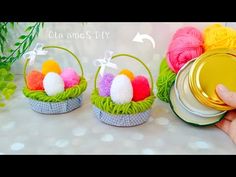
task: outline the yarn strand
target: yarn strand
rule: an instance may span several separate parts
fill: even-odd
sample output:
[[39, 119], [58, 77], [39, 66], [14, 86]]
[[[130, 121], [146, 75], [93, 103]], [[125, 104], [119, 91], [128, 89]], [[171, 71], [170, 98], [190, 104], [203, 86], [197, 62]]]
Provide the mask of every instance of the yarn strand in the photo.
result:
[[86, 78], [81, 78], [80, 84], [73, 87], [67, 89], [62, 93], [60, 93], [54, 96], [49, 96], [43, 91], [33, 91], [29, 89], [26, 87], [23, 88], [23, 92], [26, 97], [36, 100], [46, 102], [60, 102], [65, 100], [74, 98], [79, 96], [85, 91], [87, 87], [87, 83], [85, 79]]
[[141, 101], [136, 102], [132, 101], [130, 103], [122, 104], [115, 104], [111, 99], [111, 97], [103, 97], [99, 95], [98, 90], [99, 89], [95, 89], [92, 93], [91, 97], [91, 101], [95, 106], [104, 111], [113, 114], [135, 114], [146, 111], [148, 109], [151, 107], [154, 101], [155, 97], [152, 91], [151, 96], [148, 97]]

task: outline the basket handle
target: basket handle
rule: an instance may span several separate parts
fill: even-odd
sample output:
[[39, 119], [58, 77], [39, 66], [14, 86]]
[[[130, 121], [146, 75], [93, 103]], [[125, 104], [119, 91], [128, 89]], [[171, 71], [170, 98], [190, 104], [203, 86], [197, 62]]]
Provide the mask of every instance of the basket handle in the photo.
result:
[[[118, 54], [113, 56], [112, 55], [112, 59], [123, 56], [129, 57], [137, 61], [143, 65], [148, 72], [151, 82], [151, 89], [153, 92], [153, 78], [151, 72], [148, 68], [143, 61], [136, 57], [129, 54]], [[97, 70], [94, 81], [94, 89], [98, 88], [97, 87], [97, 80], [99, 72], [101, 68], [101, 65]]]
[[[44, 46], [43, 49], [54, 48], [60, 49], [66, 51], [73, 56], [73, 57], [78, 63], [80, 67], [81, 71], [81, 74], [83, 78], [84, 74], [83, 68], [79, 59], [74, 53], [67, 49], [59, 46]], [[25, 63], [24, 66], [24, 72], [23, 70], [24, 77], [25, 85], [27, 85], [26, 74], [26, 70], [30, 59], [28, 58], [27, 58]]]

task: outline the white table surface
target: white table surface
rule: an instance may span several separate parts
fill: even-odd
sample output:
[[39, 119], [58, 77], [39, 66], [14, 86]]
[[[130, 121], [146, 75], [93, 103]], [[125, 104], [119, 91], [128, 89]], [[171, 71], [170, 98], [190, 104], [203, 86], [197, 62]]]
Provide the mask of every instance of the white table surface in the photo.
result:
[[69, 113], [58, 115], [42, 115], [31, 110], [27, 100], [21, 92], [23, 85], [23, 79], [22, 75], [16, 75], [16, 82], [18, 86], [16, 93], [4, 109], [0, 109], [0, 154], [236, 154], [236, 146], [225, 133], [214, 126], [201, 128], [192, 126], [185, 123], [172, 114], [169, 105], [158, 100], [154, 103], [151, 116], [148, 122], [140, 126], [129, 128], [120, 128], [107, 125], [97, 120], [93, 113], [91, 104], [89, 98], [93, 84], [92, 80], [88, 79], [88, 88], [84, 94], [84, 101], [82, 107]]

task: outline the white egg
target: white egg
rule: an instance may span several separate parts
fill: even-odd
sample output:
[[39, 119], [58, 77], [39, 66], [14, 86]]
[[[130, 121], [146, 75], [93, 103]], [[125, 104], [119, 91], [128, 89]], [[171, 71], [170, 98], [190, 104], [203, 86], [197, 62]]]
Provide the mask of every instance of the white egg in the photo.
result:
[[52, 72], [49, 72], [45, 77], [43, 81], [43, 85], [46, 93], [47, 93], [48, 96], [54, 96], [64, 91], [64, 82], [60, 75], [56, 73]]
[[117, 75], [113, 80], [111, 85], [110, 94], [112, 101], [116, 103], [117, 104], [123, 104], [128, 103], [132, 100], [133, 94], [133, 90], [131, 82], [129, 78], [125, 75], [121, 74], [122, 75]]

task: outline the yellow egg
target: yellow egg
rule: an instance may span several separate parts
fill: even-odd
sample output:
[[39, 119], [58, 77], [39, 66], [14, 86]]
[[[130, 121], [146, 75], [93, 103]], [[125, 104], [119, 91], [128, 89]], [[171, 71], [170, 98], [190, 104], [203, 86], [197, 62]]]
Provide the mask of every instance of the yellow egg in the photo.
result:
[[133, 80], [135, 77], [133, 73], [129, 70], [128, 69], [124, 69], [118, 74], [123, 74], [127, 76], [130, 80]]
[[55, 60], [51, 59], [50, 59], [46, 61], [45, 61], [42, 66], [42, 73], [45, 75], [50, 72], [54, 72], [58, 74], [61, 74], [61, 69], [59, 65]]

